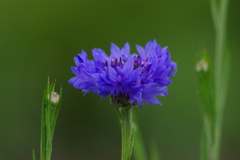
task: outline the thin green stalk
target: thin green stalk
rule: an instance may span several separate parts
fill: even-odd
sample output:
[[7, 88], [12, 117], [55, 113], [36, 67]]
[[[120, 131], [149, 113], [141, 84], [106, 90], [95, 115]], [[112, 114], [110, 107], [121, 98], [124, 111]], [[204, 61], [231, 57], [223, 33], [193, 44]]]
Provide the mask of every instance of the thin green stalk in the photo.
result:
[[46, 137], [47, 135], [46, 148], [46, 160], [50, 160], [52, 149], [52, 133], [51, 135], [52, 130], [50, 129], [52, 129], [51, 124], [52, 126], [51, 121], [51, 117], [52, 119], [51, 115], [52, 109], [52, 107], [49, 103], [49, 105], [46, 109], [46, 116], [47, 114], [46, 119], [46, 129], [47, 133]]
[[47, 107], [46, 100], [45, 102], [46, 95], [45, 95], [47, 91], [46, 90], [45, 88], [44, 92], [43, 96], [44, 94], [42, 105], [41, 123], [41, 132], [40, 147], [40, 160], [45, 160], [46, 154], [46, 149], [45, 151], [46, 145], [46, 119], [45, 121], [46, 117], [46, 115], [45, 108]]
[[216, 42], [215, 47], [215, 80], [215, 97], [216, 113], [215, 128], [214, 133], [213, 156], [213, 160], [218, 160], [219, 158], [220, 143], [221, 137], [222, 122], [223, 118], [223, 114], [226, 98], [228, 77], [229, 75], [229, 71], [230, 59], [228, 58], [230, 53], [227, 52], [226, 47], [226, 40], [225, 42], [226, 36], [227, 12], [228, 8], [229, 0], [220, 0], [218, 5], [216, 0], [211, 0], [211, 11], [215, 27], [216, 36], [215, 38]]
[[215, 30], [218, 30], [218, 25], [219, 27], [218, 22], [219, 24], [218, 14], [217, 1], [215, 0], [210, 0], [210, 4], [212, 17]]
[[[217, 5], [216, 0], [211, 0], [212, 12], [213, 19], [214, 19], [218, 22], [216, 24], [218, 25], [216, 30], [216, 34], [215, 41], [216, 39], [215, 50], [215, 83], [216, 101], [217, 109], [221, 109], [224, 107], [224, 103], [220, 103], [223, 101], [221, 100], [226, 98], [221, 96], [224, 91], [222, 90], [223, 86], [228, 85], [224, 83], [223, 82], [223, 78], [225, 73], [223, 71], [225, 66], [224, 63], [225, 63], [224, 58], [224, 54], [229, 54], [227, 53], [226, 52], [226, 40], [225, 42], [226, 36], [226, 26], [227, 16], [228, 0], [221, 0], [218, 6]], [[214, 8], [219, 8], [217, 9], [212, 9]], [[218, 18], [216, 18], [214, 17], [218, 16]]]
[[214, 153], [213, 152], [214, 141], [215, 121], [216, 116], [215, 99], [214, 88], [213, 73], [211, 69], [210, 70], [211, 66], [208, 54], [205, 50], [198, 59], [197, 57], [197, 63], [196, 68], [198, 80], [198, 86], [200, 102], [200, 106], [202, 114], [203, 121], [203, 125], [202, 146], [202, 150], [201, 159], [204, 160], [213, 160]]
[[118, 108], [120, 115], [121, 119], [121, 123], [122, 141], [122, 160], [130, 160], [131, 158], [133, 146], [133, 131], [132, 114], [132, 108], [130, 107], [122, 107]]
[[34, 147], [32, 150], [32, 160], [36, 160], [36, 157]]
[[150, 152], [150, 160], [161, 160], [161, 157], [157, 147], [157, 142], [154, 140], [151, 141]]
[[134, 112], [133, 113], [134, 130], [134, 141], [133, 154], [135, 159], [138, 160], [144, 160], [148, 159], [147, 156], [147, 151], [141, 134], [137, 119], [136, 113]]

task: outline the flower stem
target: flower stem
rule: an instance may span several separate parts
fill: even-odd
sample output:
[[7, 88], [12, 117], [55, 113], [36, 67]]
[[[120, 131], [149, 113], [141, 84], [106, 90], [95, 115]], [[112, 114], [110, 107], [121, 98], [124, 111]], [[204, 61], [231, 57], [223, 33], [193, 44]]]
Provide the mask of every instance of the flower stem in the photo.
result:
[[[228, 8], [229, 0], [210, 0], [211, 10], [216, 35], [215, 40], [215, 52], [214, 85], [214, 97], [210, 98], [214, 100], [214, 103], [210, 103], [210, 107], [212, 105], [214, 109], [214, 117], [213, 119], [205, 113], [203, 115], [208, 119], [204, 118], [205, 131], [204, 131], [202, 159], [205, 160], [219, 160], [219, 152], [220, 148], [221, 136], [222, 125], [223, 115], [227, 93], [230, 63], [230, 53], [226, 47], [226, 36], [227, 16], [227, 12]], [[207, 106], [206, 103], [203, 105]]]
[[42, 106], [41, 125], [41, 131], [40, 150], [40, 160], [49, 160], [51, 159], [52, 149], [52, 144], [53, 136], [57, 119], [59, 112], [61, 104], [62, 96], [62, 86], [60, 89], [60, 95], [58, 95], [55, 91], [54, 93], [55, 86], [55, 82], [50, 84], [50, 80], [48, 76], [48, 81], [46, 89], [44, 91], [43, 101]]
[[132, 114], [132, 108], [130, 107], [120, 107], [118, 108], [117, 108], [120, 114], [121, 125], [122, 139], [122, 160], [130, 160], [132, 154], [133, 144], [133, 131]]

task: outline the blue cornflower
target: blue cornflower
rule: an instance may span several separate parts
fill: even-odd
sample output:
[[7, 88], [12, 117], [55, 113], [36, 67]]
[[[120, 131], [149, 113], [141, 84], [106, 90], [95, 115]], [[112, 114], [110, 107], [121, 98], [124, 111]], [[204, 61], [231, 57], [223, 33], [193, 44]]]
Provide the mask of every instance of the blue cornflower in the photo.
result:
[[99, 95], [103, 98], [109, 95], [111, 96], [111, 103], [116, 106], [127, 106], [138, 105], [142, 108], [142, 101], [151, 104], [161, 104], [159, 100], [156, 97], [157, 95], [166, 96], [168, 95], [167, 85], [171, 84], [171, 80], [169, 77], [175, 76], [176, 72], [176, 63], [171, 61], [170, 53], [166, 47], [162, 48], [155, 39], [154, 41], [149, 41], [144, 48], [136, 44], [136, 48], [139, 54], [130, 54], [130, 47], [127, 42], [122, 49], [112, 43], [111, 46], [111, 55], [108, 57], [104, 51], [100, 49], [93, 49], [92, 52], [94, 60], [88, 60], [87, 54], [84, 50], [74, 58], [77, 67], [71, 67], [72, 72], [77, 76], [72, 78], [67, 82], [74, 85], [74, 87], [80, 89], [84, 92], [92, 92]]

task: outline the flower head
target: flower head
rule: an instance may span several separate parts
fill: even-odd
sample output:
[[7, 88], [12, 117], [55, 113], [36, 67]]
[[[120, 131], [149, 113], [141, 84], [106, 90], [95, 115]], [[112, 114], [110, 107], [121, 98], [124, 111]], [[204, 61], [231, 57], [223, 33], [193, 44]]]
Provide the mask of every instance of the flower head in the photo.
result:
[[171, 61], [170, 53], [165, 46], [163, 49], [155, 40], [153, 41], [149, 41], [144, 48], [136, 44], [136, 48], [139, 54], [130, 54], [130, 47], [127, 42], [122, 49], [112, 43], [111, 46], [111, 55], [108, 57], [104, 51], [100, 49], [93, 49], [92, 52], [94, 60], [88, 60], [87, 54], [84, 50], [74, 58], [77, 67], [71, 67], [72, 71], [76, 76], [67, 81], [76, 88], [80, 89], [84, 92], [92, 92], [101, 95], [102, 99], [110, 94], [112, 103], [116, 106], [127, 106], [138, 105], [142, 108], [142, 101], [151, 104], [161, 104], [159, 100], [155, 97], [158, 95], [164, 96], [168, 95], [167, 85], [171, 84], [171, 80], [169, 77], [175, 76], [176, 63]]

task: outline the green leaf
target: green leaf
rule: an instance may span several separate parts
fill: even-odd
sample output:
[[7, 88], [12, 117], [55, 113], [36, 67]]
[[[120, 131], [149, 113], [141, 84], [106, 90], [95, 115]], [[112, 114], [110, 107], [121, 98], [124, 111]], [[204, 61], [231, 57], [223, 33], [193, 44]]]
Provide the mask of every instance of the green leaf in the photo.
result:
[[52, 118], [53, 116], [52, 125], [52, 132], [53, 130], [52, 135], [53, 135], [56, 124], [56, 123], [59, 113], [62, 101], [62, 85], [60, 88], [60, 97], [59, 101], [55, 107], [52, 109], [54, 109], [53, 112]]
[[207, 155], [208, 151], [207, 150], [207, 143], [206, 134], [205, 130], [203, 130], [201, 144], [201, 160], [208, 160]]
[[157, 148], [157, 144], [156, 141], [152, 141], [150, 147], [150, 160], [161, 160], [160, 154]]
[[134, 129], [134, 138], [135, 140], [133, 150], [134, 152], [133, 153], [136, 160], [147, 160], [147, 157], [146, 148], [143, 141], [140, 130], [137, 126], [139, 126], [137, 120], [136, 114], [133, 111], [133, 115]]
[[215, 114], [216, 114], [215, 111], [216, 110], [215, 105], [215, 95], [214, 90], [215, 92], [214, 85], [214, 79], [213, 75], [212, 66], [209, 59], [209, 55], [207, 51], [203, 51], [197, 58], [196, 65], [196, 70], [198, 82], [198, 89], [200, 101], [200, 107], [202, 112], [203, 118], [205, 118], [207, 123], [209, 121], [213, 124], [214, 124]]
[[32, 150], [32, 160], [36, 160], [36, 157], [34, 147]]
[[220, 89], [218, 90], [222, 91], [218, 93], [219, 95], [218, 100], [217, 98], [219, 108], [217, 109], [223, 110], [226, 101], [228, 90], [228, 85], [230, 74], [231, 57], [231, 48], [230, 41], [228, 41], [225, 46], [226, 46], [224, 51], [222, 65], [223, 66], [222, 68], [220, 84]]
[[56, 123], [60, 108], [61, 104], [62, 96], [62, 86], [60, 89], [60, 97], [59, 101], [52, 102], [51, 96], [55, 89], [55, 80], [54, 82], [50, 84], [50, 80], [49, 75], [47, 81], [47, 86], [45, 90], [44, 91], [42, 106], [41, 125], [41, 132], [40, 156], [41, 160], [50, 160], [51, 156], [52, 148], [52, 141]]
[[210, 4], [212, 17], [215, 29], [216, 30], [218, 30], [219, 23], [219, 19], [218, 12], [219, 12], [218, 9], [219, 11], [218, 7], [217, 0], [210, 0]]
[[41, 131], [40, 146], [40, 158], [41, 160], [45, 160], [46, 154], [46, 138], [47, 140], [46, 133], [46, 125], [45, 121], [46, 119], [45, 108], [47, 107], [45, 102], [46, 94], [47, 92], [45, 88], [43, 96], [42, 108], [41, 123]]
[[212, 66], [210, 62], [208, 53], [205, 51], [200, 54], [200, 55], [197, 59], [196, 66], [196, 70], [198, 81], [198, 87], [199, 97], [200, 107], [202, 112], [203, 124], [203, 128], [202, 149], [202, 160], [210, 160], [213, 156], [213, 149], [215, 137], [216, 117], [215, 91], [214, 86], [213, 74], [211, 66]]

